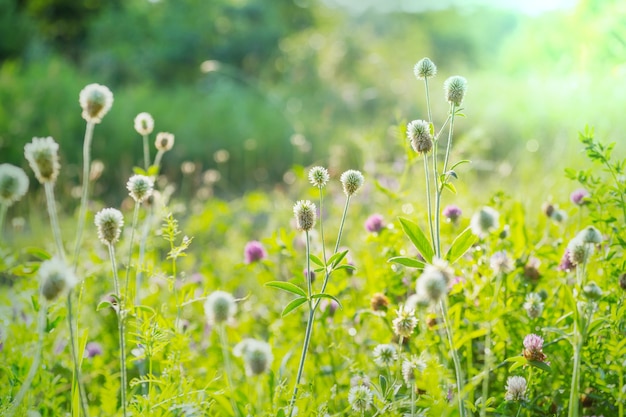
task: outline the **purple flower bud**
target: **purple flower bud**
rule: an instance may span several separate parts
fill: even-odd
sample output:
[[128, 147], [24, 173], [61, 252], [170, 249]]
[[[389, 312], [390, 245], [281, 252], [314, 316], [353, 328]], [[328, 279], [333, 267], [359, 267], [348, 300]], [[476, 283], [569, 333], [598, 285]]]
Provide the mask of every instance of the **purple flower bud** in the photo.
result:
[[[311, 280], [312, 284], [314, 281], [315, 283], [316, 275], [315, 271], [311, 270], [310, 273]], [[306, 267], [303, 271], [303, 275], [306, 281], [307, 279], [307, 270]]]
[[588, 197], [590, 196], [589, 192], [585, 189], [583, 187], [572, 192], [570, 196], [570, 200], [575, 204], [581, 206], [589, 203]]
[[443, 216], [447, 219], [452, 222], [456, 222], [461, 215], [462, 211], [458, 206], [454, 205], [449, 205], [444, 208], [442, 212]]
[[569, 248], [566, 248], [562, 258], [558, 267], [559, 270], [564, 271], [570, 271], [575, 269], [575, 265], [571, 260], [570, 252]]
[[381, 214], [374, 214], [370, 216], [369, 216], [365, 222], [365, 229], [368, 231], [372, 233], [377, 233], [381, 231], [384, 226], [384, 220]]
[[335, 300], [322, 299], [320, 306], [322, 312], [326, 312], [327, 310], [329, 317], [333, 317], [339, 305]]
[[265, 249], [261, 243], [257, 241], [251, 241], [246, 244], [244, 251], [244, 255], [245, 263], [248, 264], [259, 261], [263, 260], [267, 257], [267, 253]]
[[103, 353], [103, 349], [100, 343], [96, 342], [89, 342], [85, 347], [84, 356], [82, 357], [87, 358], [92, 358], [96, 356], [100, 355]]

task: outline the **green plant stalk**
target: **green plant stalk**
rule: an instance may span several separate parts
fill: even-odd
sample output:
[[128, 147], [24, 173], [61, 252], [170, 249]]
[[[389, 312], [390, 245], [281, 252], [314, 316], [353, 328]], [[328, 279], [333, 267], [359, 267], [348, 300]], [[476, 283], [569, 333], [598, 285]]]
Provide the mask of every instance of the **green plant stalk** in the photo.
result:
[[[579, 417], [579, 395], [580, 373], [581, 353], [583, 341], [583, 336], [580, 331], [578, 323], [579, 319], [578, 305], [574, 305], [574, 327], [572, 344], [574, 349], [573, 356], [573, 363], [572, 378], [568, 410], [568, 417]], [[577, 266], [576, 269], [577, 289], [581, 291], [583, 283], [586, 261], [582, 264]]]
[[39, 311], [37, 325], [37, 345], [32, 363], [27, 376], [13, 402], [8, 410], [7, 417], [13, 417], [20, 406], [26, 394], [29, 390], [33, 380], [39, 368], [41, 360], [43, 347], [43, 342], [46, 325], [47, 306], [42, 295], [40, 293], [39, 300]]
[[457, 395], [460, 417], [465, 417], [467, 416], [464, 404], [464, 393], [460, 362], [457, 351], [454, 346], [452, 330], [449, 323], [447, 304], [447, 301], [442, 299], [440, 302], [440, 306], [442, 313], [442, 317], [450, 346], [450, 353], [453, 360], [455, 371], [457, 390]]
[[619, 387], [621, 387], [620, 391], [618, 395], [618, 415], [619, 417], [623, 417], [624, 415], [624, 401], [620, 399], [623, 395], [624, 385], [624, 377], [623, 368], [620, 367], [618, 371], [619, 385]]
[[9, 207], [5, 204], [0, 204], [0, 238], [2, 235], [3, 228], [5, 217], [6, 219], [6, 215], [8, 208]]
[[522, 405], [522, 404], [521, 401], [519, 406], [515, 417], [519, 417], [521, 415]]
[[77, 268], [81, 248], [83, 231], [86, 220], [88, 197], [90, 166], [90, 151], [94, 127], [94, 122], [87, 122], [83, 146], [83, 168], [82, 187], [81, 202], [78, 219], [78, 226], [75, 244], [73, 262], [75, 271]]
[[[435, 223], [437, 239], [436, 252], [437, 257], [441, 257], [440, 227], [441, 207], [441, 196], [444, 188], [444, 184], [448, 181], [447, 170], [454, 128], [455, 105], [451, 104], [449, 133], [444, 160], [443, 171], [443, 179], [441, 185], [437, 187], [437, 191], [435, 205]], [[437, 176], [436, 163], [435, 164], [435, 176]], [[436, 183], [437, 179], [435, 179]]]
[[232, 383], [230, 375], [232, 374], [232, 369], [228, 352], [227, 345], [227, 339], [225, 330], [223, 322], [218, 325], [218, 331], [223, 354], [224, 363], [225, 371], [225, 377], [230, 400], [233, 411], [235, 416], [239, 416], [240, 414], [235, 401], [233, 395]]
[[415, 401], [416, 403], [415, 394], [415, 383], [414, 381], [411, 385], [411, 416], [414, 417], [415, 415]]
[[435, 234], [435, 230], [433, 225], [431, 196], [430, 183], [428, 161], [427, 155], [425, 153], [423, 156], [425, 177], [426, 183], [427, 210], [427, 211], [430, 234], [432, 245], [436, 252], [437, 244]]
[[[176, 257], [172, 257], [172, 279], [173, 277], [172, 283], [176, 305], [176, 310], [175, 329], [178, 333], [181, 311], [181, 304], [179, 298], [178, 290], [177, 286]], [[170, 242], [170, 250], [173, 251], [174, 247], [173, 239]]]
[[141, 304], [141, 298], [140, 291], [142, 283], [143, 274], [143, 270], [142, 270], [145, 258], [146, 245], [148, 234], [150, 230], [150, 224], [152, 223], [153, 211], [153, 207], [151, 207], [145, 220], [143, 226], [141, 235], [139, 253], [138, 264], [138, 268], [135, 281], [135, 305], [137, 306]]
[[159, 167], [159, 171], [160, 169], [160, 165], [162, 157], [165, 152], [166, 151], [161, 150], [158, 150], [155, 158], [154, 165], [158, 167]]
[[59, 224], [58, 220], [55, 200], [54, 196], [53, 183], [47, 182], [44, 185], [48, 212], [50, 219], [53, 234], [57, 248], [57, 254], [64, 262], [65, 258], [65, 252], [63, 246]]
[[70, 337], [71, 351], [73, 363], [73, 391], [75, 385], [77, 386], [81, 409], [84, 416], [89, 416], [88, 409], [88, 404], [85, 389], [82, 381], [80, 364], [78, 353], [77, 328], [75, 329], [73, 317], [73, 309], [71, 297], [72, 297], [72, 291], [70, 290], [67, 295], [68, 325], [70, 332]]
[[[429, 188], [429, 182], [427, 176], [427, 191], [429, 215], [429, 224], [431, 228], [431, 236], [433, 246], [435, 249], [440, 247], [439, 225], [437, 223], [435, 227], [436, 232], [434, 234], [432, 229], [431, 205], [430, 198], [431, 194]], [[432, 161], [433, 165], [434, 179], [435, 190], [439, 189], [438, 181], [437, 158], [438, 138], [433, 138]], [[433, 125], [428, 82], [428, 77], [424, 78], [428, 117], [429, 125]], [[426, 163], [427, 156], [424, 154], [425, 164], [425, 168], [427, 171], [427, 161]], [[440, 257], [440, 253], [436, 252], [437, 257]], [[438, 222], [438, 217], [435, 218]]]
[[[493, 365], [492, 342], [492, 326], [491, 321], [487, 321], [487, 331], [485, 340], [484, 363], [484, 374], [482, 388], [482, 398], [481, 411], [480, 413], [481, 417], [484, 417], [488, 414], [486, 409], [489, 389], [489, 377], [491, 369]], [[502, 282], [505, 277], [501, 272], [496, 275], [496, 284], [493, 297], [490, 304], [490, 312], [496, 311], [497, 300], [502, 286]]]
[[143, 143], [144, 163], [144, 167], [146, 171], [149, 169], [150, 165], [150, 155], [148, 141], [148, 135], [142, 135], [143, 137]]
[[121, 291], [117, 272], [117, 268], [115, 260], [115, 251], [113, 245], [109, 244], [108, 246], [110, 259], [111, 261], [114, 280], [115, 291], [118, 298], [118, 327], [120, 350], [120, 358], [121, 386], [120, 388], [121, 400], [123, 411], [123, 416], [127, 417], [126, 391], [127, 383], [126, 362], [124, 324], [125, 310], [124, 301], [121, 297]]
[[[135, 202], [131, 231], [131, 235], [129, 245], [129, 249], [128, 262], [126, 266], [125, 291], [125, 302], [129, 300], [130, 275], [130, 271], [132, 259], [135, 230], [138, 220], [139, 209], [141, 204], [139, 202]], [[139, 291], [136, 288], [135, 291]]]
[[[325, 242], [323, 224], [323, 193], [322, 188], [323, 187], [319, 186], [320, 204], [319, 210], [320, 212], [319, 216], [320, 222], [320, 233], [321, 237], [322, 247], [323, 260], [325, 265], [327, 264], [327, 258], [325, 246]], [[1, 222], [0, 225], [1, 227]]]

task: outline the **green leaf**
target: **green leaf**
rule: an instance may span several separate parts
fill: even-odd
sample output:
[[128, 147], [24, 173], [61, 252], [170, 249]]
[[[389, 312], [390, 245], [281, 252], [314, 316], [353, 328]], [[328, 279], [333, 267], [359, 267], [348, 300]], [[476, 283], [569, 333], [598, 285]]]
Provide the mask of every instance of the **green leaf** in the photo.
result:
[[133, 167], [133, 172], [138, 175], [141, 175], [148, 176], [148, 174], [143, 168], [139, 167]]
[[309, 257], [310, 260], [314, 263], [322, 267], [325, 267], [325, 265], [321, 259], [316, 256], [312, 254], [310, 254]]
[[425, 263], [417, 259], [403, 256], [396, 256], [398, 257], [393, 257], [388, 260], [387, 262], [395, 263], [412, 268], [423, 269], [425, 265]]
[[405, 218], [400, 217], [399, 219], [402, 228], [405, 234], [410, 239], [413, 244], [424, 258], [427, 263], [431, 263], [434, 255], [434, 251], [431, 243], [429, 240], [417, 224]]
[[97, 306], [96, 311], [99, 311], [106, 308], [113, 307], [113, 305], [110, 301], [106, 300], [102, 300]]
[[387, 380], [385, 376], [381, 374], [380, 376], [379, 374], [379, 383], [383, 396], [386, 396], [387, 388]]
[[29, 247], [24, 249], [24, 253], [30, 255], [43, 261], [44, 260], [49, 260], [51, 257], [50, 253], [40, 248], [34, 247]]
[[340, 270], [355, 271], [356, 269], [357, 268], [352, 265], [345, 264], [338, 266], [332, 270], [335, 271]]
[[293, 300], [289, 303], [287, 305], [283, 310], [280, 317], [284, 317], [302, 305], [307, 302], [307, 298], [303, 297], [300, 297]]
[[505, 361], [508, 362], [513, 362], [513, 365], [509, 368], [509, 372], [510, 372], [527, 364], [529, 362], [522, 356], [514, 356], [516, 357], [511, 357], [506, 359]]
[[151, 165], [148, 170], [147, 172], [148, 176], [157, 176], [159, 172], [159, 166], [155, 165]]
[[310, 298], [314, 299], [318, 299], [325, 298], [330, 299], [336, 302], [341, 309], [343, 309], [341, 302], [335, 297], [329, 294], [323, 293], [317, 293], [319, 294], [315, 294]]
[[265, 286], [281, 289], [283, 290], [306, 298], [307, 296], [306, 292], [302, 289], [296, 285], [289, 282], [279, 281], [272, 281], [265, 284]]
[[455, 187], [452, 183], [448, 182], [443, 182], [445, 183], [442, 183], [443, 188], [445, 188], [449, 190], [454, 194], [458, 193], [457, 192]]
[[468, 227], [459, 234], [454, 240], [450, 248], [446, 254], [445, 259], [452, 264], [462, 257], [469, 249], [476, 242], [477, 238], [472, 232], [470, 227]]
[[547, 372], [551, 372], [552, 370], [549, 365], [544, 362], [538, 361], [527, 361], [527, 364], [534, 367], [538, 368]]
[[328, 260], [328, 264], [333, 266], [337, 265], [344, 259], [348, 252], [348, 250], [344, 250], [346, 251], [336, 253]]
[[452, 165], [449, 169], [450, 170], [454, 170], [456, 167], [466, 163], [471, 163], [471, 161], [469, 160], [461, 160]]

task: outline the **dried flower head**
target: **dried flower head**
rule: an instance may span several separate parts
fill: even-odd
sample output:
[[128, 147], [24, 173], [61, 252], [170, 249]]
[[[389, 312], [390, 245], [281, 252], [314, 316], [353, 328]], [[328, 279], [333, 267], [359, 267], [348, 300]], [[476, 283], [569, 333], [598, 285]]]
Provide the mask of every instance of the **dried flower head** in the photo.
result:
[[9, 164], [0, 164], [0, 204], [9, 207], [22, 198], [26, 193], [28, 191], [29, 181], [28, 177], [22, 168]]
[[589, 226], [584, 229], [578, 233], [577, 238], [579, 238], [582, 242], [590, 244], [599, 244], [602, 242], [603, 238], [601, 233], [598, 229], [593, 226]]
[[514, 268], [513, 262], [511, 258], [507, 255], [506, 251], [498, 251], [491, 256], [490, 261], [490, 266], [494, 273], [499, 274], [501, 273], [504, 274], [511, 272]]
[[364, 182], [364, 178], [362, 173], [357, 170], [348, 170], [343, 173], [340, 178], [343, 188], [344, 193], [349, 197], [355, 194], [362, 186]]
[[130, 195], [136, 202], [140, 204], [152, 195], [154, 184], [151, 178], [143, 175], [133, 175], [128, 181], [126, 186], [128, 191]]
[[74, 273], [72, 268], [59, 258], [54, 257], [41, 263], [38, 272], [41, 284], [41, 292], [47, 301], [52, 301], [67, 293], [69, 291], [75, 286], [78, 281]]
[[308, 178], [311, 184], [316, 187], [323, 188], [328, 182], [330, 178], [329, 174], [326, 168], [319, 166], [315, 166], [309, 170]]
[[416, 294], [422, 299], [428, 300], [432, 304], [437, 303], [442, 298], [447, 295], [448, 288], [448, 284], [450, 280], [449, 276], [440, 269], [431, 265], [427, 265], [418, 279], [416, 283]]
[[382, 293], [375, 293], [372, 297], [370, 302], [371, 308], [374, 311], [387, 311], [387, 310], [389, 303], [389, 299]]
[[231, 320], [236, 312], [237, 308], [234, 297], [229, 293], [222, 291], [215, 291], [206, 298], [204, 306], [205, 313], [209, 324], [214, 325], [223, 323]]
[[529, 318], [534, 319], [540, 317], [542, 313], [544, 308], [544, 304], [542, 299], [539, 294], [535, 293], [529, 293], [526, 297], [523, 306]]
[[374, 348], [373, 353], [373, 357], [374, 361], [378, 366], [383, 367], [388, 367], [392, 365], [398, 358], [398, 354], [396, 349], [394, 345], [390, 344], [379, 344]]
[[460, 76], [452, 76], [447, 79], [444, 83], [444, 90], [446, 98], [448, 102], [457, 106], [460, 106], [463, 100], [467, 90], [467, 81], [464, 77]]
[[430, 124], [423, 120], [413, 120], [407, 124], [407, 129], [406, 131], [408, 140], [409, 140], [414, 151], [421, 154], [425, 154], [431, 151], [433, 145], [433, 141], [430, 129]]
[[234, 347], [233, 351], [233, 355], [237, 357], [242, 357], [244, 361], [244, 367], [248, 376], [259, 375], [269, 370], [273, 359], [271, 348], [269, 344], [263, 341], [248, 338], [243, 340]]
[[367, 231], [373, 233], [378, 233], [383, 229], [384, 225], [384, 220], [382, 214], [371, 214], [366, 220], [364, 226]]
[[528, 334], [524, 339], [523, 344], [524, 348], [522, 354], [528, 361], [534, 361], [545, 362], [547, 356], [542, 352], [544, 340], [539, 336], [535, 334]]
[[544, 202], [542, 205], [542, 210], [544, 214], [548, 217], [551, 217], [555, 210], [555, 209], [554, 205], [548, 202]]
[[586, 263], [587, 261], [593, 253], [594, 246], [590, 243], [586, 243], [580, 235], [578, 235], [570, 241], [567, 247], [569, 252], [569, 256], [571, 263], [575, 265], [582, 264]]
[[363, 413], [369, 410], [372, 404], [373, 398], [373, 394], [369, 387], [362, 385], [351, 387], [348, 396], [348, 401], [353, 410], [358, 413]]
[[94, 222], [97, 228], [98, 236], [102, 243], [109, 245], [115, 244], [119, 239], [124, 223], [122, 214], [119, 210], [112, 208], [106, 208], [99, 211], [95, 216]]
[[296, 224], [298, 229], [304, 231], [310, 231], [315, 226], [316, 218], [316, 208], [315, 204], [308, 200], [300, 200], [294, 205], [293, 209], [294, 215], [296, 219]]
[[428, 57], [424, 57], [415, 64], [414, 69], [414, 73], [417, 79], [421, 80], [434, 77], [437, 73], [437, 67]]
[[59, 146], [52, 137], [39, 138], [34, 136], [31, 143], [26, 144], [24, 150], [25, 157], [28, 161], [31, 168], [40, 183], [54, 183], [59, 175], [60, 167], [58, 152]]
[[257, 241], [250, 241], [245, 245], [244, 252], [244, 261], [246, 264], [250, 264], [254, 262], [261, 261], [267, 257], [267, 253], [264, 247], [261, 242]]
[[159, 132], [156, 136], [155, 145], [157, 150], [164, 152], [171, 150], [174, 144], [175, 137], [172, 133], [166, 132]]
[[585, 205], [589, 203], [589, 198], [590, 194], [589, 193], [586, 189], [582, 188], [575, 190], [570, 194], [570, 200], [575, 204], [579, 206]]
[[473, 233], [478, 236], [482, 236], [486, 235], [493, 230], [499, 228], [499, 213], [494, 209], [490, 207], [485, 206], [473, 215], [470, 222], [470, 227]]
[[619, 278], [619, 286], [624, 290], [626, 290], [626, 273], [622, 274], [621, 274]]
[[149, 113], [145, 112], [141, 112], [135, 117], [134, 122], [134, 127], [138, 134], [145, 136], [145, 135], [149, 135], [153, 131], [154, 127], [154, 119]]
[[397, 316], [392, 322], [393, 328], [396, 335], [400, 337], [407, 338], [411, 336], [414, 330], [418, 323], [414, 310], [406, 308], [406, 306], [401, 305], [397, 311]]
[[426, 368], [426, 363], [423, 358], [419, 357], [413, 354], [411, 357], [403, 361], [402, 366], [402, 374], [404, 381], [407, 386], [411, 386], [417, 378], [417, 374], [423, 372]]
[[526, 401], [526, 389], [527, 383], [524, 377], [520, 376], [512, 376], [507, 379], [506, 388], [505, 401]]
[[88, 85], [82, 89], [79, 95], [79, 102], [82, 109], [82, 116], [87, 122], [96, 123], [94, 124], [100, 123], [102, 119], [110, 109], [113, 103], [113, 94], [106, 86], [94, 83]]
[[451, 222], [456, 223], [462, 214], [462, 211], [458, 206], [454, 205], [448, 205], [443, 209], [442, 214], [446, 219], [446, 220]]

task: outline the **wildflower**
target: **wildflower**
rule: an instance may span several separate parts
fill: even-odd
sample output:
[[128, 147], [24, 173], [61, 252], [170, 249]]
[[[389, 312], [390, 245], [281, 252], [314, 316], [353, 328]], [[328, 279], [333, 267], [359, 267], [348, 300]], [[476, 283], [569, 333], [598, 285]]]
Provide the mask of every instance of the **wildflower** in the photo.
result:
[[312, 185], [316, 187], [323, 188], [328, 182], [330, 178], [329, 174], [326, 168], [320, 166], [316, 166], [311, 168], [308, 175], [309, 180]]
[[402, 364], [402, 375], [405, 383], [408, 387], [414, 382], [416, 378], [416, 374], [423, 372], [426, 368], [426, 362], [420, 357], [413, 355], [408, 359], [404, 360]]
[[534, 361], [545, 362], [546, 356], [542, 351], [544, 340], [539, 336], [535, 334], [528, 334], [524, 339], [523, 344], [524, 348], [522, 353], [525, 358], [529, 361]]
[[9, 207], [22, 198], [26, 193], [28, 191], [29, 181], [28, 177], [22, 168], [9, 164], [0, 164], [0, 204]]
[[570, 252], [569, 248], [566, 248], [566, 249], [559, 264], [558, 269], [562, 271], [569, 271], [573, 270], [576, 266], [571, 260]]
[[54, 183], [59, 175], [60, 167], [58, 152], [59, 146], [52, 137], [39, 138], [34, 136], [31, 143], [26, 144], [24, 149], [25, 157], [28, 161], [37, 178], [40, 183]]
[[329, 318], [330, 317], [333, 317], [336, 311], [339, 307], [339, 306], [338, 302], [334, 300], [322, 299], [320, 303], [320, 308], [323, 314], [327, 314]]
[[525, 277], [533, 281], [537, 281], [541, 276], [539, 271], [539, 267], [541, 263], [539, 259], [534, 257], [529, 257], [526, 264], [524, 266], [523, 273]]
[[205, 313], [209, 324], [219, 324], [231, 320], [236, 312], [237, 309], [234, 297], [229, 293], [222, 291], [215, 291], [209, 295], [206, 300], [204, 306]]
[[365, 222], [365, 229], [369, 232], [373, 233], [377, 233], [379, 232], [383, 229], [384, 225], [384, 221], [382, 215], [378, 214], [373, 214], [367, 218]]
[[464, 98], [465, 94], [467, 90], [467, 81], [464, 77], [460, 76], [452, 76], [447, 79], [444, 83], [444, 90], [446, 98], [448, 102], [457, 106], [460, 106]]
[[383, 294], [381, 293], [375, 293], [372, 297], [370, 303], [371, 309], [374, 311], [386, 311], [388, 307], [389, 303], [389, 299]]
[[126, 187], [129, 192], [131, 197], [135, 200], [135, 202], [140, 204], [152, 195], [154, 185], [153, 181], [149, 177], [142, 175], [133, 175], [128, 181]]
[[65, 262], [58, 258], [54, 257], [41, 263], [38, 273], [41, 283], [41, 292], [47, 301], [52, 301], [65, 294], [68, 292], [77, 284], [78, 280], [75, 275], [72, 268], [68, 266]]
[[304, 231], [309, 231], [315, 226], [316, 218], [316, 208], [315, 204], [308, 200], [299, 200], [294, 206], [293, 211], [296, 219], [297, 229]]
[[462, 214], [462, 211], [458, 206], [454, 205], [448, 205], [443, 209], [442, 213], [443, 215], [449, 222], [456, 223]]
[[583, 287], [583, 293], [587, 299], [591, 300], [592, 301], [596, 301], [600, 299], [602, 297], [603, 293], [602, 289], [594, 282], [589, 282], [588, 284]]
[[545, 215], [550, 218], [554, 212], [555, 210], [555, 208], [553, 204], [546, 202], [542, 204], [542, 210]]
[[348, 170], [343, 173], [340, 178], [343, 188], [343, 190], [347, 197], [354, 195], [362, 186], [364, 182], [363, 174], [359, 171], [355, 170]]
[[95, 215], [95, 219], [94, 221], [97, 228], [98, 236], [102, 243], [108, 245], [112, 245], [118, 241], [119, 239], [124, 222], [122, 213], [118, 210], [113, 208], [106, 208], [101, 210]]
[[421, 274], [416, 283], [416, 293], [421, 298], [427, 300], [431, 303], [436, 303], [444, 296], [447, 294], [449, 280], [439, 268], [429, 265], [424, 268], [423, 274]]
[[513, 261], [508, 256], [505, 251], [499, 251], [494, 253], [490, 259], [490, 266], [494, 273], [499, 274], [501, 273], [504, 274], [511, 272], [514, 268]]
[[348, 401], [354, 411], [357, 412], [362, 413], [370, 409], [373, 399], [373, 394], [371, 390], [367, 386], [363, 385], [359, 385], [351, 388], [348, 395]]
[[529, 318], [534, 319], [539, 317], [542, 313], [544, 308], [544, 304], [542, 298], [536, 293], [529, 293], [526, 297], [523, 306]]
[[85, 347], [84, 356], [82, 357], [87, 358], [91, 358], [102, 354], [103, 352], [103, 348], [101, 344], [93, 341], [88, 343]]
[[257, 241], [250, 241], [245, 245], [244, 252], [244, 260], [246, 264], [250, 264], [254, 262], [261, 261], [267, 257], [267, 253], [264, 247], [261, 242]]
[[527, 383], [524, 377], [520, 376], [512, 376], [507, 379], [506, 388], [505, 401], [525, 401], [526, 397], [525, 392]]
[[417, 79], [422, 80], [427, 78], [431, 78], [435, 76], [437, 72], [437, 68], [435, 64], [427, 57], [425, 57], [418, 61], [414, 67], [414, 73]]
[[626, 272], [619, 277], [619, 286], [624, 290], [626, 290]]
[[273, 358], [270, 345], [263, 341], [248, 338], [243, 340], [234, 347], [233, 352], [234, 356], [243, 358], [246, 374], [249, 376], [262, 374], [269, 369]]
[[396, 348], [391, 344], [379, 344], [374, 348], [373, 353], [374, 362], [381, 367], [387, 367], [393, 364], [398, 358], [398, 354]]
[[431, 151], [433, 144], [432, 136], [430, 132], [430, 124], [423, 120], [414, 120], [408, 123], [406, 133], [407, 131], [407, 137], [411, 143], [413, 150], [418, 153], [425, 154]]
[[406, 338], [410, 337], [414, 330], [417, 325], [418, 321], [415, 316], [415, 312], [413, 309], [409, 309], [401, 305], [397, 312], [397, 316], [392, 322], [393, 328], [396, 335], [401, 337]]
[[585, 205], [589, 203], [589, 198], [590, 194], [589, 193], [586, 189], [582, 188], [575, 190], [570, 194], [570, 198], [571, 202], [579, 206]]
[[172, 133], [164, 132], [159, 132], [156, 136], [155, 145], [157, 150], [164, 152], [171, 150], [174, 144], [175, 137]]
[[134, 122], [134, 127], [138, 134], [145, 136], [145, 135], [149, 135], [153, 131], [154, 127], [154, 119], [149, 113], [145, 112], [141, 112], [135, 117]]
[[87, 122], [96, 123], [100, 123], [102, 119], [110, 109], [113, 103], [113, 95], [109, 89], [106, 86], [94, 83], [88, 85], [82, 89], [79, 95], [79, 103], [83, 110], [82, 116]]
[[305, 281], [308, 281], [310, 276], [311, 283], [315, 282], [316, 277], [316, 273], [312, 270], [309, 271], [308, 272], [306, 267], [303, 271], [303, 276], [304, 274]]
[[473, 215], [470, 222], [470, 227], [473, 233], [478, 236], [482, 236], [488, 234], [492, 230], [499, 228], [499, 213], [494, 209], [490, 207], [485, 206]]
[[563, 210], [559, 209], [555, 209], [551, 215], [550, 218], [556, 222], [561, 223], [565, 222], [568, 218], [568, 217], [567, 213]]
[[584, 243], [593, 244], [600, 244], [603, 239], [601, 232], [596, 228], [592, 226], [589, 226], [584, 229], [578, 233], [577, 237]]
[[582, 264], [586, 263], [589, 258], [593, 253], [593, 245], [583, 241], [580, 235], [572, 239], [568, 245], [569, 256], [571, 263], [575, 265]]

